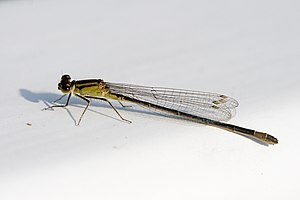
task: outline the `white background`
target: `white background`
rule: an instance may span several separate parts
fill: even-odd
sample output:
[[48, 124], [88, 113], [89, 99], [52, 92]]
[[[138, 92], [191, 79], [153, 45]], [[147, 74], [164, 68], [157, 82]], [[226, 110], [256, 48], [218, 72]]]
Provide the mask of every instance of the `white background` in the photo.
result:
[[[8, 0], [0, 2], [0, 65], [1, 69], [0, 130], [0, 199], [206, 199], [299, 199], [300, 109], [300, 6], [297, 0], [278, 1], [265, 0], [243, 1], [235, 0], [191, 1], [161, 0], [157, 1], [41, 0]], [[56, 109], [52, 111], [40, 111], [61, 95], [56, 86], [62, 73], [69, 73], [74, 79], [101, 78], [107, 81], [180, 88], [215, 92], [232, 96], [240, 102], [236, 115], [230, 123], [270, 133], [279, 139], [279, 145], [265, 146], [238, 135], [214, 128], [149, 114], [137, 106], [125, 110], [115, 101], [115, 106], [126, 119], [133, 120], [132, 124], [121, 122], [110, 107], [102, 102], [95, 103], [85, 115], [80, 126], [75, 126], [74, 122], [81, 114], [84, 103], [74, 97], [68, 109]]]

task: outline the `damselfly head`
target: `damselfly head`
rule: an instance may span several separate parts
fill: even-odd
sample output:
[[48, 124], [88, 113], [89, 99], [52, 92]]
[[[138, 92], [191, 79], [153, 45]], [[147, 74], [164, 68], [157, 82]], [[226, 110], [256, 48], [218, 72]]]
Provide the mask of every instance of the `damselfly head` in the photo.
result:
[[58, 89], [62, 91], [64, 93], [70, 93], [72, 89], [73, 85], [73, 82], [71, 82], [71, 77], [68, 75], [63, 75], [61, 78], [61, 80], [59, 84], [58, 85]]

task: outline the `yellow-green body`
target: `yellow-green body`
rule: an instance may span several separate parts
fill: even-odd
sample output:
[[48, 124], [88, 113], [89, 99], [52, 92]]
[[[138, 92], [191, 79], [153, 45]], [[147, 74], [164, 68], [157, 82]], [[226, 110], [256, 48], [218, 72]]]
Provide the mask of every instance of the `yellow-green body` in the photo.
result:
[[[87, 105], [84, 110], [78, 122], [79, 125], [83, 115], [87, 109], [90, 103], [90, 99], [95, 99], [102, 100], [108, 102], [120, 117], [123, 120], [130, 122], [130, 121], [123, 118], [114, 107], [107, 99], [111, 99], [121, 101], [127, 101], [135, 103], [146, 107], [164, 111], [165, 112], [180, 116], [186, 119], [200, 123], [216, 127], [245, 136], [254, 138], [269, 144], [277, 144], [278, 140], [274, 137], [266, 133], [260, 132], [254, 130], [248, 129], [234, 125], [225, 123], [191, 114], [171, 108], [166, 107], [162, 105], [157, 104], [148, 102], [147, 101], [121, 94], [116, 92], [112, 92], [103, 80], [99, 79], [75, 80], [71, 81], [71, 77], [68, 75], [62, 75], [61, 81], [58, 85], [58, 89], [62, 91], [65, 95], [69, 94], [67, 101], [65, 105], [61, 105], [51, 106], [51, 108], [56, 107], [66, 107], [68, 104], [72, 93], [76, 96], [86, 101]], [[225, 102], [227, 97], [223, 95], [219, 95], [223, 99], [212, 102], [215, 104], [221, 104]], [[213, 108], [219, 108], [214, 105]]]
[[76, 81], [75, 85], [74, 86], [73, 93], [82, 95], [83, 96], [91, 96], [102, 97], [111, 99], [116, 100], [120, 100], [122, 101], [123, 99], [114, 94], [111, 94], [104, 81], [100, 79], [91, 79], [89, 80], [82, 80]]

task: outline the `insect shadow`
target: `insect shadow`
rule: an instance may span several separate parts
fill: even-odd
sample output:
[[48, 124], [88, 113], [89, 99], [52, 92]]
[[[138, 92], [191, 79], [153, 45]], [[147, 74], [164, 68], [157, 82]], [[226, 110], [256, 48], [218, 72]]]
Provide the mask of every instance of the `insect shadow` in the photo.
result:
[[[63, 98], [54, 104], [54, 102], [58, 99], [62, 97], [62, 95], [54, 93], [34, 92], [31, 91], [26, 89], [19, 89], [19, 92], [22, 97], [27, 100], [31, 102], [36, 103], [43, 102], [45, 105], [45, 107], [40, 109], [44, 110], [48, 108], [53, 105], [57, 105], [58, 104], [63, 105], [65, 104], [67, 99], [67, 95]], [[166, 114], [165, 113], [155, 112], [148, 111], [147, 109], [140, 109], [137, 107], [132, 108], [132, 104], [123, 106], [117, 104], [115, 104], [119, 106], [113, 106], [115, 107], [119, 110], [123, 110], [127, 112], [129, 111], [129, 112], [145, 114], [148, 116], [159, 116], [177, 119], [178, 117]], [[76, 97], [77, 96], [72, 96], [70, 100], [70, 102], [68, 106], [84, 108], [87, 104], [86, 102]], [[94, 100], [92, 98], [91, 102], [91, 105], [94, 106], [103, 108], [112, 109], [112, 107], [106, 102]], [[88, 110], [95, 113], [120, 121], [125, 122], [119, 118], [104, 114], [89, 107]], [[68, 113], [76, 125], [76, 121], [75, 118], [71, 113], [67, 107], [62, 107], [67, 110]], [[54, 109], [50, 109], [48, 110], [52, 110]]]
[[[31, 102], [37, 103], [42, 101], [45, 105], [45, 109], [53, 105], [53, 102], [60, 98], [62, 95], [54, 93], [37, 92], [33, 92], [27, 89], [19, 89], [19, 92], [22, 97], [27, 100]], [[189, 121], [176, 116], [167, 114], [160, 112], [152, 112], [152, 110], [147, 111], [147, 109], [144, 110], [131, 107], [131, 105], [126, 107], [120, 106], [117, 107], [118, 110], [126, 110], [126, 112], [131, 112], [145, 114], [148, 116], [155, 116], [166, 117], [172, 119], [178, 119], [186, 121]], [[84, 108], [87, 104], [83, 101], [78, 98], [74, 98], [74, 95], [73, 98], [71, 97], [69, 106], [70, 105], [74, 107], [79, 107]], [[104, 108], [111, 109], [111, 106], [106, 103], [107, 102], [97, 101], [91, 101], [92, 105], [95, 106]], [[90, 111], [101, 115], [107, 117], [123, 122], [124, 121], [119, 118], [113, 117], [94, 110], [89, 107], [88, 110]], [[264, 146], [268, 146], [268, 144], [254, 138], [249, 137], [244, 135], [238, 135], [244, 137], [245, 137], [259, 144]], [[64, 107], [73, 121], [75, 125], [77, 124], [75, 118], [69, 110], [68, 108]], [[65, 104], [66, 100], [66, 96], [60, 101], [59, 100], [60, 104]]]

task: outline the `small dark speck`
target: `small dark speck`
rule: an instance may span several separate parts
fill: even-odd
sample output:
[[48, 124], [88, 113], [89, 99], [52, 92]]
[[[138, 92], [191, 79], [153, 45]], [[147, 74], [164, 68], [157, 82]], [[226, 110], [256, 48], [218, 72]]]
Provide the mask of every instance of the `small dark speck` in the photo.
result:
[[32, 124], [30, 123], [26, 123], [27, 126], [32, 126]]

